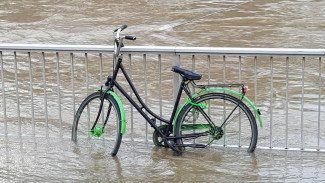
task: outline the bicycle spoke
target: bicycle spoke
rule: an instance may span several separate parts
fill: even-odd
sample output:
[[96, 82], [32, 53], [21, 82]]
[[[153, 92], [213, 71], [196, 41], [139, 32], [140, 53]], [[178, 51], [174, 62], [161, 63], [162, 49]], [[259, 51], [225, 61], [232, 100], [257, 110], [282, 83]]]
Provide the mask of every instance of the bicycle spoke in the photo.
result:
[[221, 127], [225, 127], [233, 121], [235, 121], [235, 119], [238, 119], [236, 118], [240, 117], [243, 112], [242, 111], [238, 111], [240, 112], [234, 116], [230, 119], [229, 119], [222, 124], [224, 125], [221, 125]]
[[206, 120], [211, 126], [213, 128], [215, 128], [215, 125], [212, 121], [208, 114], [206, 114], [204, 110], [202, 108], [198, 107], [199, 112], [201, 113]]

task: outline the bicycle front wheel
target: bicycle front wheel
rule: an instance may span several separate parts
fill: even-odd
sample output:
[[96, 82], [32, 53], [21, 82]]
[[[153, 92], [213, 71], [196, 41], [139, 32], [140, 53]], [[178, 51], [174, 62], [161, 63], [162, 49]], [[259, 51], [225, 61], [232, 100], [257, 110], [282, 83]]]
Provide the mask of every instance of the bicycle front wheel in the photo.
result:
[[110, 95], [106, 93], [104, 97], [104, 102], [102, 110], [97, 122], [94, 126], [99, 111], [101, 100], [101, 92], [95, 92], [87, 97], [81, 104], [74, 118], [74, 122], [72, 128], [72, 140], [78, 143], [82, 144], [87, 143], [85, 144], [91, 145], [100, 143], [104, 143], [105, 147], [110, 151], [112, 156], [116, 155], [119, 149], [121, 142], [122, 137], [121, 128], [121, 116], [119, 108], [117, 103], [115, 99]]
[[239, 99], [231, 95], [223, 93], [209, 93], [204, 95], [199, 96], [195, 99], [194, 103], [185, 105], [178, 116], [175, 127], [175, 135], [178, 139], [176, 141], [178, 146], [183, 147], [199, 147], [216, 146], [239, 147], [247, 149], [248, 152], [254, 152], [257, 142], [258, 132], [255, 118], [250, 109]]

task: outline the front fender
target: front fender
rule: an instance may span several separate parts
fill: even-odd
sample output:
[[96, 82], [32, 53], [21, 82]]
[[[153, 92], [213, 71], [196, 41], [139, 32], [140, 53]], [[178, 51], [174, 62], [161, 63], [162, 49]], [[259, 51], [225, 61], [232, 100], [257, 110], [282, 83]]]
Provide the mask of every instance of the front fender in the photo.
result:
[[[107, 94], [108, 92], [116, 101], [118, 105], [120, 111], [121, 117], [121, 131], [119, 131], [123, 134], [125, 134], [126, 128], [126, 121], [124, 107], [121, 100], [120, 99], [117, 95], [117, 94], [112, 91], [113, 90], [108, 90]], [[96, 88], [98, 89], [94, 89], [97, 91], [104, 91], [104, 89]]]

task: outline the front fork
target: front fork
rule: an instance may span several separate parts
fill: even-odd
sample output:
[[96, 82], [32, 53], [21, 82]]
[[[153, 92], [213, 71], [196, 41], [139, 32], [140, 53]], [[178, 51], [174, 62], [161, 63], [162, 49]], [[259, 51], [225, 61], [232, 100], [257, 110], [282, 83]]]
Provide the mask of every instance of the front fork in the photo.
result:
[[101, 86], [100, 93], [100, 101], [101, 99], [100, 105], [96, 119], [90, 131], [93, 136], [101, 136], [104, 131], [104, 129], [106, 125], [109, 118], [112, 106], [112, 105], [110, 102], [109, 105], [106, 117], [104, 123], [102, 127], [98, 126], [96, 126], [97, 124], [103, 109], [104, 103], [105, 95], [109, 89], [107, 88], [103, 93], [103, 90]]

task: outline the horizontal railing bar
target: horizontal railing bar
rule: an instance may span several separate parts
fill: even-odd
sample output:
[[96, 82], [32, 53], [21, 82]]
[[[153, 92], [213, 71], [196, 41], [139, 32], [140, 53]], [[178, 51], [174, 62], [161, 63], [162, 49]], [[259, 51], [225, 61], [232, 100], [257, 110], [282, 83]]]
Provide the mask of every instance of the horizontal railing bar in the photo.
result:
[[[144, 53], [162, 53], [185, 54], [208, 54], [231, 55], [251, 55], [256, 56], [261, 55], [270, 56], [268, 55], [299, 56], [325, 56], [325, 49], [314, 49], [292, 48], [249, 48], [227, 47], [184, 47], [162, 46], [127, 46], [120, 50], [124, 52], [135, 53], [139, 52]], [[113, 46], [95, 45], [60, 45], [26, 44], [0, 44], [0, 50], [4, 51], [8, 50], [13, 51], [29, 51], [52, 52], [52, 51], [59, 52], [109, 52], [113, 52]]]
[[269, 56], [278, 55], [289, 56], [287, 55], [294, 56], [308, 56], [306, 55], [315, 56], [325, 56], [325, 49], [307, 49], [285, 48], [247, 48], [225, 47], [176, 47], [176, 53], [185, 54], [210, 54], [231, 55], [240, 55], [238, 56], [249, 55], [253, 56], [262, 55]]
[[88, 45], [57, 45], [37, 44], [0, 44], [0, 50], [4, 51], [8, 50], [9, 51], [29, 51], [34, 52], [32, 51], [39, 52], [112, 52], [114, 47], [110, 46]]

